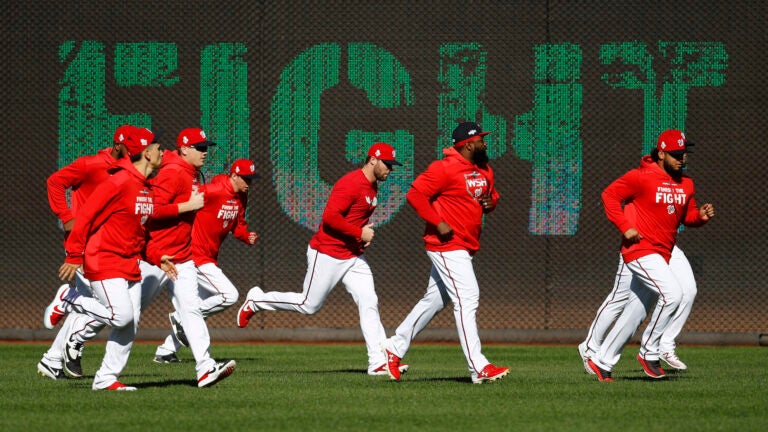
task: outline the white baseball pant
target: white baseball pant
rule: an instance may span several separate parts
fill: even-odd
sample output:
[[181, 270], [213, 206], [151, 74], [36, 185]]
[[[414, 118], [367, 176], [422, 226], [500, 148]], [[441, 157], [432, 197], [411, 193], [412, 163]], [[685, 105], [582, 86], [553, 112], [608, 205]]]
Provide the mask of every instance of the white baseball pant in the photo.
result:
[[683, 290], [665, 259], [659, 254], [651, 254], [628, 263], [627, 266], [639, 283], [631, 285], [630, 296], [623, 312], [619, 317], [614, 326], [605, 338], [596, 356], [592, 357], [592, 361], [603, 369], [611, 371], [620, 358], [622, 349], [640, 325], [652, 306], [653, 300], [653, 294], [657, 294], [658, 298], [646, 331], [641, 339], [640, 355], [646, 360], [658, 360], [660, 355], [659, 346], [662, 334], [668, 327], [681, 303], [683, 295]]
[[74, 309], [112, 327], [105, 349], [105, 354], [101, 366], [95, 375], [92, 386], [94, 390], [104, 389], [117, 381], [128, 360], [139, 321], [141, 292], [140, 283], [136, 282], [131, 282], [121, 278], [114, 278], [98, 281], [91, 281], [91, 288], [94, 297], [80, 297], [72, 304]]
[[[586, 348], [587, 356], [592, 357], [598, 352], [608, 332], [620, 314], [624, 312], [631, 293], [631, 284], [637, 284], [636, 280], [632, 277], [632, 273], [623, 261], [623, 257], [619, 253], [619, 263], [613, 288], [599, 308], [595, 318], [589, 328], [588, 334], [583, 344]], [[674, 352], [676, 345], [676, 340], [683, 328], [692, 309], [697, 292], [696, 282], [688, 259], [680, 248], [674, 245], [669, 264], [672, 271], [683, 290], [683, 297], [679, 307], [668, 326], [663, 332], [660, 342], [659, 350], [661, 353]], [[643, 294], [643, 302], [652, 302], [658, 299], [656, 294], [649, 291], [635, 291], [649, 294]], [[641, 321], [645, 319], [646, 313], [646, 307], [633, 307], [626, 313], [634, 313], [643, 314]]]
[[[237, 289], [219, 267], [214, 263], [208, 263], [197, 267], [197, 277], [203, 317], [206, 318], [222, 311], [233, 305], [238, 301], [239, 293]], [[166, 338], [163, 344], [158, 347], [156, 351], [156, 355], [166, 355], [177, 352], [181, 346], [180, 342], [176, 338], [172, 332]]]
[[193, 261], [190, 260], [182, 263], [175, 264], [178, 273], [176, 280], [168, 282], [168, 289], [172, 303], [179, 317], [189, 342], [190, 348], [196, 363], [197, 380], [215, 365], [215, 361], [210, 355], [210, 337], [201, 308], [202, 302], [198, 290], [197, 270]]
[[[63, 361], [63, 351], [68, 341], [84, 343], [92, 339], [107, 325], [87, 315], [72, 310], [66, 319], [48, 351], [43, 355], [43, 360], [46, 364], [60, 368]], [[168, 280], [166, 273], [158, 267], [143, 261], [139, 261], [139, 266], [142, 274], [141, 289], [141, 311], [147, 307]], [[82, 276], [81, 270], [76, 273], [76, 285], [81, 294], [92, 298], [90, 282]]]
[[368, 354], [368, 371], [370, 372], [386, 363], [386, 357], [380, 348], [387, 337], [381, 321], [378, 306], [378, 299], [374, 286], [373, 275], [364, 255], [347, 259], [335, 259], [308, 246], [307, 251], [308, 268], [304, 281], [302, 292], [268, 292], [252, 299], [258, 310], [275, 310], [292, 311], [307, 315], [313, 314], [320, 310], [328, 296], [337, 283], [341, 282], [352, 297], [358, 307], [360, 323]]
[[432, 263], [428, 286], [425, 294], [395, 331], [395, 335], [386, 341], [386, 349], [403, 359], [406, 354], [414, 337], [426, 327], [436, 314], [446, 306], [449, 301], [453, 302], [455, 320], [462, 349], [466, 358], [470, 373], [477, 374], [490, 363], [481, 351], [481, 345], [476, 322], [476, 314], [479, 304], [479, 288], [474, 272], [471, 255], [465, 250], [441, 252], [426, 251]]

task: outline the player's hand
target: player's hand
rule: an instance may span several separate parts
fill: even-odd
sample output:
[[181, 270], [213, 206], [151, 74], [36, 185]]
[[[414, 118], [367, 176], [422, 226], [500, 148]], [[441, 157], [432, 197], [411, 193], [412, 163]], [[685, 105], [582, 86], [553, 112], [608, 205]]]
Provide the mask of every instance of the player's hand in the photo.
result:
[[67, 232], [71, 231], [74, 225], [75, 221], [75, 219], [70, 219], [70, 220], [62, 224], [62, 227], [65, 232]]
[[161, 258], [161, 262], [160, 267], [166, 274], [170, 280], [175, 281], [178, 275], [178, 272], [172, 260], [174, 256], [163, 255]]
[[364, 247], [368, 247], [366, 246], [371, 243], [373, 239], [375, 234], [373, 228], [373, 223], [363, 226], [362, 230], [361, 239], [364, 244]]
[[251, 245], [255, 244], [258, 238], [258, 234], [255, 232], [250, 232], [248, 236], [247, 242]]
[[627, 241], [629, 244], [638, 243], [641, 239], [642, 241], [643, 236], [634, 228], [630, 228], [624, 233], [624, 237]]
[[453, 236], [453, 231], [451, 226], [442, 220], [436, 227], [438, 234], [438, 238], [443, 242], [450, 240]]
[[496, 206], [494, 203], [492, 198], [488, 195], [483, 195], [477, 200], [479, 204], [480, 204], [482, 208], [484, 213], [486, 213], [490, 212], [494, 210]]
[[80, 264], [65, 263], [60, 266], [58, 274], [60, 279], [63, 281], [72, 281], [77, 271], [81, 266]]
[[188, 201], [178, 204], [178, 210], [179, 214], [197, 210], [204, 206], [204, 193], [201, 193], [196, 190], [193, 190]]
[[715, 216], [715, 212], [714, 207], [711, 203], [707, 203], [702, 205], [699, 209], [700, 216], [702, 220], [707, 221], [713, 217]]

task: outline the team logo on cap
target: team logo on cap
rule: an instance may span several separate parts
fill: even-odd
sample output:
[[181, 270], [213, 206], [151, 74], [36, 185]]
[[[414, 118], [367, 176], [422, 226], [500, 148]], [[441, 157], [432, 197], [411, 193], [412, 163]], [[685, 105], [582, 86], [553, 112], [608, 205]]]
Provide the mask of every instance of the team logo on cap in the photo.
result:
[[477, 134], [477, 130], [473, 129], [468, 132], [469, 137], [470, 136], [472, 136]]

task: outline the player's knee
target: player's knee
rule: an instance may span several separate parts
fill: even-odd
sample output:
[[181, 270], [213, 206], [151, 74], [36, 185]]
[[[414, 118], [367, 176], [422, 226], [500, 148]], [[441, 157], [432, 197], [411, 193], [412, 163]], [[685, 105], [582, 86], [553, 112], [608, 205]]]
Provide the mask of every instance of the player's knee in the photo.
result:
[[321, 308], [322, 304], [305, 304], [300, 306], [301, 312], [307, 315], [313, 315], [318, 312]]
[[226, 308], [238, 303], [239, 297], [239, 293], [236, 291], [232, 292], [226, 293], [223, 296], [223, 300], [222, 305]]

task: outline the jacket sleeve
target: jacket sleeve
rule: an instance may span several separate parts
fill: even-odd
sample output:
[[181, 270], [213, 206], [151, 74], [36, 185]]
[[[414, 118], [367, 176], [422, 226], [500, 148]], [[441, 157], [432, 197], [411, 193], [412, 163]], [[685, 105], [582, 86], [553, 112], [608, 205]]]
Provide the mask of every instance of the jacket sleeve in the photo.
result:
[[429, 224], [436, 226], [442, 222], [442, 218], [432, 205], [432, 198], [440, 192], [443, 178], [442, 171], [438, 162], [433, 162], [427, 169], [415, 179], [406, 195], [407, 201], [420, 217]]
[[248, 227], [247, 223], [245, 219], [245, 214], [247, 206], [247, 195], [244, 193], [239, 193], [238, 197], [240, 201], [240, 209], [238, 213], [237, 220], [232, 229], [233, 236], [237, 239], [245, 243], [249, 243], [248, 239], [251, 232]]
[[327, 204], [322, 216], [322, 223], [327, 225], [332, 229], [354, 238], [360, 239], [362, 234], [362, 227], [355, 226], [347, 221], [345, 217], [352, 205], [356, 197], [356, 192], [346, 185], [337, 183], [332, 190]]
[[54, 214], [64, 223], [74, 218], [66, 198], [66, 190], [82, 183], [87, 175], [85, 163], [82, 159], [78, 159], [52, 174], [47, 180], [47, 189], [49, 205]]
[[75, 264], [83, 264], [83, 258], [87, 241], [90, 236], [103, 224], [110, 215], [108, 210], [112, 203], [120, 200], [121, 191], [112, 182], [106, 182], [96, 188], [80, 211], [72, 230], [65, 243], [66, 255], [65, 262]]
[[628, 229], [633, 228], [633, 224], [625, 215], [622, 205], [633, 197], [633, 192], [636, 188], [639, 173], [636, 169], [628, 172], [613, 182], [602, 192], [601, 196], [605, 212], [608, 219], [619, 229], [623, 235]]
[[178, 192], [178, 182], [168, 169], [165, 174], [161, 169], [156, 178], [152, 180], [151, 185], [154, 203], [153, 214], [153, 219], [161, 219], [179, 217], [178, 204], [173, 202]]
[[704, 225], [707, 221], [701, 218], [700, 212], [694, 196], [692, 195], [688, 203], [687, 202], [687, 207], [683, 222], [684, 225], [690, 227], [696, 227]]

